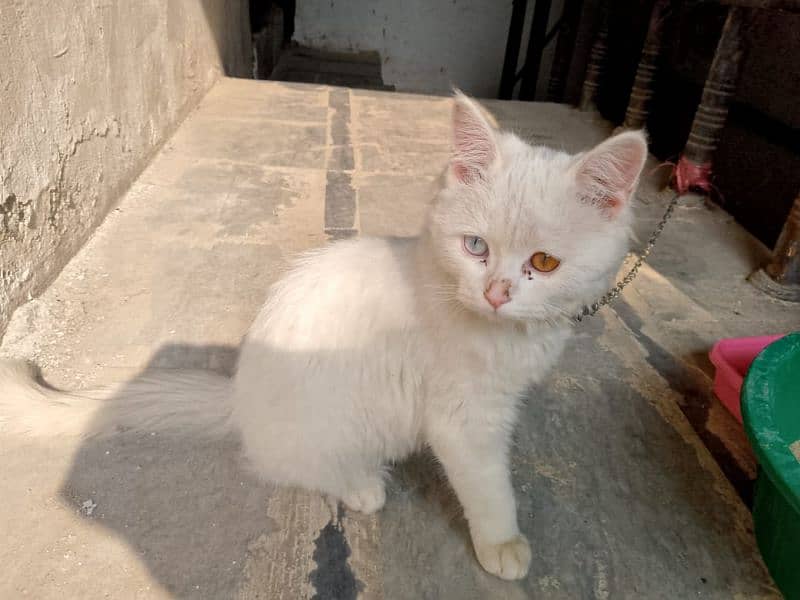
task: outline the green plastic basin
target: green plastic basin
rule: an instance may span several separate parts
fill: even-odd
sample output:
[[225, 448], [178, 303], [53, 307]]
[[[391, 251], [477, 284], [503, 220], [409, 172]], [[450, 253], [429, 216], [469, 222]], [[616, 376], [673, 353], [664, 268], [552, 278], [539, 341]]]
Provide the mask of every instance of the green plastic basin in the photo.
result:
[[800, 599], [800, 462], [789, 447], [800, 440], [800, 331], [786, 336], [766, 347], [753, 361], [745, 379], [741, 395], [742, 412], [745, 429], [759, 462], [759, 472], [756, 486], [753, 513], [756, 537], [763, 558], [775, 582], [787, 599]]

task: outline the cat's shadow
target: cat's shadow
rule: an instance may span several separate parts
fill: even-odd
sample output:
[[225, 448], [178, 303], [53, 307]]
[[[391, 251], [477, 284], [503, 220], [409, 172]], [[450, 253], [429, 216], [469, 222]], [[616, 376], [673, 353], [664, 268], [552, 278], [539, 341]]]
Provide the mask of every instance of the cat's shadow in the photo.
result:
[[[218, 597], [236, 587], [242, 573], [247, 542], [275, 525], [267, 522], [265, 507], [272, 492], [270, 486], [260, 483], [243, 469], [238, 458], [239, 442], [234, 435], [213, 438], [198, 430], [191, 435], [177, 435], [164, 430], [144, 433], [121, 432], [108, 436], [87, 437], [76, 453], [61, 490], [62, 498], [89, 519], [111, 530], [130, 545], [158, 583], [177, 597]], [[235, 364], [236, 348], [224, 346], [176, 345], [165, 346], [156, 352], [144, 371], [167, 368], [210, 368], [229, 373]], [[112, 420], [115, 403], [113, 398], [94, 418]]]
[[[646, 576], [661, 586], [679, 586], [674, 597], [687, 597], [701, 589], [728, 590], [729, 567], [750, 550], [731, 528], [723, 526], [737, 513], [708, 504], [706, 490], [717, 481], [698, 464], [697, 447], [687, 444], [680, 431], [668, 426], [654, 404], [615, 372], [616, 356], [586, 341], [597, 337], [605, 325], [596, 319], [569, 348], [562, 369], [537, 389], [521, 412], [512, 464], [521, 529], [536, 545], [531, 572], [524, 582], [507, 583], [483, 573], [476, 562], [460, 507], [438, 463], [428, 454], [417, 455], [392, 469], [386, 506], [377, 518], [350, 514], [345, 537], [320, 495], [281, 488], [258, 481], [244, 466], [237, 435], [215, 436], [202, 430], [185, 433], [127, 431], [81, 439], [60, 493], [69, 506], [127, 543], [163, 589], [179, 598], [269, 597], [276, 585], [312, 585], [370, 571], [389, 594], [403, 590], [421, 597], [521, 597], [540, 588], [542, 577], [558, 576], [564, 587], [556, 597], [591, 597], [597, 568], [612, 590], [634, 589], [645, 576], [633, 580], [625, 566], [644, 557], [660, 567]], [[233, 347], [168, 345], [158, 350], [146, 368], [208, 368], [230, 374], [237, 355]], [[759, 582], [758, 563], [745, 561], [740, 580]], [[100, 423], [113, 422], [117, 403], [111, 401], [95, 416]], [[675, 578], [689, 566], [698, 578]], [[638, 378], [656, 377], [643, 371]]]
[[[291, 515], [270, 515], [269, 502], [280, 490], [275, 486], [260, 481], [248, 471], [241, 458], [239, 437], [234, 431], [222, 438], [199, 431], [181, 435], [162, 430], [150, 432], [119, 432], [109, 436], [86, 437], [79, 446], [60, 491], [69, 506], [126, 541], [161, 586], [177, 597], [229, 597], [239, 592], [247, 578], [247, 555], [264, 542], [264, 536], [291, 527]], [[388, 507], [414, 497], [416, 506], [425, 505], [470, 549], [468, 533], [459, 504], [435, 458], [423, 452], [392, 468], [388, 486]], [[207, 369], [231, 376], [238, 350], [230, 346], [198, 346], [171, 344], [160, 348], [139, 376], [155, 369]], [[114, 399], [96, 415], [98, 422], [114, 422]], [[298, 490], [288, 496], [306, 503], [312, 494]]]

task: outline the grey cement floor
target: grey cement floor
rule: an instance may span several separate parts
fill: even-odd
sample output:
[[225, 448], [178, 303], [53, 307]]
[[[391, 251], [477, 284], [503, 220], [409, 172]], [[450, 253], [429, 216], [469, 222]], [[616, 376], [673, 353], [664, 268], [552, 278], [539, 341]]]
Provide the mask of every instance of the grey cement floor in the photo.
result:
[[377, 52], [356, 52], [344, 53], [314, 49], [297, 45], [293, 45], [282, 50], [277, 63], [268, 79], [289, 82], [310, 83], [353, 88], [389, 91], [394, 90], [394, 86], [388, 86], [384, 84], [381, 71], [382, 64], [380, 56]]
[[[764, 598], [777, 596], [755, 548], [750, 513], [710, 452], [734, 458], [725, 468], [734, 478], [752, 476], [753, 461], [726, 414], [708, 394], [707, 348], [719, 336], [783, 331], [800, 326], [798, 309], [760, 296], [743, 279], [765, 257], [764, 250], [723, 213], [689, 197], [677, 211], [648, 266], [616, 307], [581, 325], [559, 371], [529, 394], [517, 433], [513, 463], [521, 526], [533, 543], [533, 564], [526, 580], [509, 584], [484, 574], [474, 558], [456, 501], [430, 457], [419, 456], [395, 468], [385, 509], [369, 518], [338, 509], [317, 495], [255, 482], [237, 463], [237, 441], [122, 434], [106, 440], [70, 438], [35, 439], [0, 433], [1, 598], [368, 598], [372, 599], [601, 598]], [[224, 80], [213, 89], [46, 293], [18, 310], [4, 339], [1, 353], [35, 360], [53, 384], [79, 388], [132, 377], [143, 367], [205, 367], [229, 373], [237, 343], [287, 259], [300, 250], [351, 234], [415, 234], [448, 153], [448, 99], [241, 80]], [[603, 138], [609, 127], [565, 106], [491, 102], [500, 121], [534, 140], [576, 151]], [[643, 241], [659, 216], [667, 197], [658, 192], [656, 175], [645, 180], [638, 209]]]

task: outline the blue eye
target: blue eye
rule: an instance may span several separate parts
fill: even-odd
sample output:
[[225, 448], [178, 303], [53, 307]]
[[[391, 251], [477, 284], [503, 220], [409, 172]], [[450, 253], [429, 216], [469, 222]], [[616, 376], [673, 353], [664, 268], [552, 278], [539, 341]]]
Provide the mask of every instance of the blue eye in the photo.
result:
[[464, 236], [464, 247], [469, 254], [478, 257], [484, 257], [488, 255], [489, 251], [488, 245], [485, 240], [477, 236], [471, 236]]

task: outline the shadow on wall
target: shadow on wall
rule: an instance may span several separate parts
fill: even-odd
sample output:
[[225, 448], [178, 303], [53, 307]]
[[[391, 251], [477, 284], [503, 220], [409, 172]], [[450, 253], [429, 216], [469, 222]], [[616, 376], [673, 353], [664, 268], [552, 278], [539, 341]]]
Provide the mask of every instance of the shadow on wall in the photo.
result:
[[[221, 66], [225, 75], [231, 77], [252, 78], [252, 46], [250, 34], [249, 0], [237, 0], [233, 2], [222, 0], [198, 0], [203, 12], [209, 30], [212, 34]], [[167, 20], [182, 19], [183, 2], [179, 0], [170, 0]], [[241, 57], [251, 57], [243, 62]]]

